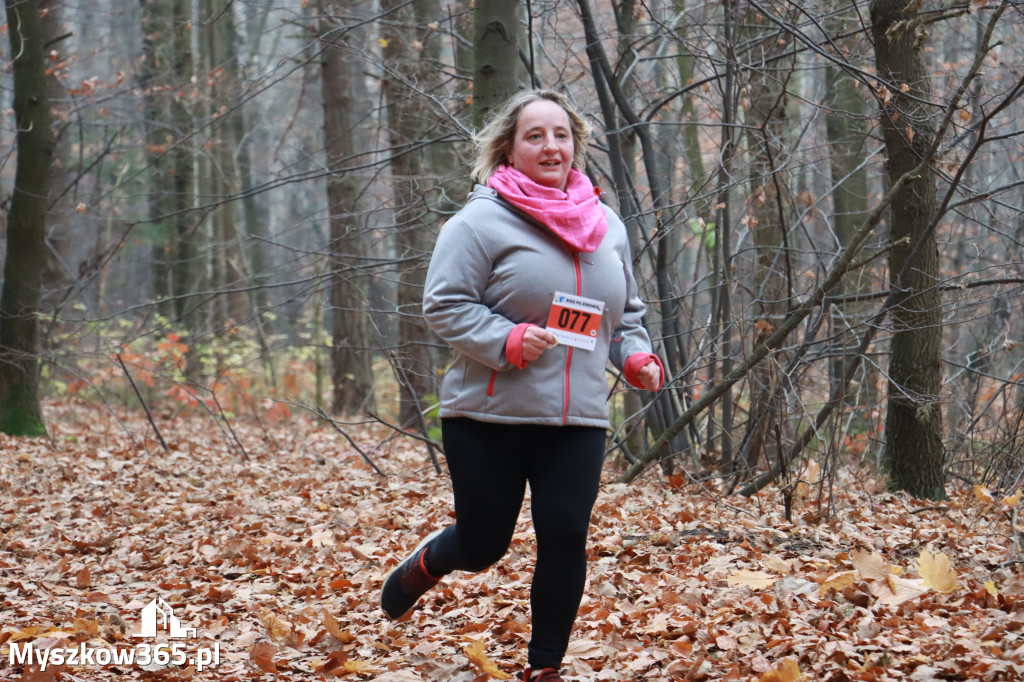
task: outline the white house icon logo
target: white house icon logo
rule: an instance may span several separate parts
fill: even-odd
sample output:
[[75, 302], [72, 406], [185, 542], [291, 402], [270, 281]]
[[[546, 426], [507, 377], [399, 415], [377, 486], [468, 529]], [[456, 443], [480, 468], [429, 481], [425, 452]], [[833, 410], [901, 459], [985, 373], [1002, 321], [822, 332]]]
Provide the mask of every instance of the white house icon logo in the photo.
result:
[[157, 633], [158, 623], [167, 629], [170, 638], [186, 638], [195, 636], [196, 629], [182, 627], [178, 618], [174, 616], [172, 607], [159, 596], [142, 609], [140, 637], [156, 637]]

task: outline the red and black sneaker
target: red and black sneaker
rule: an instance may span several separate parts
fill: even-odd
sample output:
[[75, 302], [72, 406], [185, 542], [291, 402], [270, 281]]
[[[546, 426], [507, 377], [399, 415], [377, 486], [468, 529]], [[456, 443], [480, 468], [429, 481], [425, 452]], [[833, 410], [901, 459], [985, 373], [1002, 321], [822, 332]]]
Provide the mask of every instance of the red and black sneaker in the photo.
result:
[[564, 682], [560, 676], [557, 669], [553, 668], [542, 668], [534, 678], [533, 674], [538, 671], [528, 668], [522, 672], [522, 682]]
[[439, 582], [442, 576], [434, 577], [426, 569], [424, 559], [430, 541], [442, 531], [432, 533], [422, 540], [410, 556], [391, 570], [385, 578], [381, 593], [381, 609], [390, 619], [399, 619], [408, 612], [422, 595]]

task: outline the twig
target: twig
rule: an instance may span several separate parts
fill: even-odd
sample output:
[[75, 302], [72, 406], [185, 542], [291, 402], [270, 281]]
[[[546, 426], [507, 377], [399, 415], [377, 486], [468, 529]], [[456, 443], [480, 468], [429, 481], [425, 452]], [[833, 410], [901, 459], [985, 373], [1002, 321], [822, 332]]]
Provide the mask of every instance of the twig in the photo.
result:
[[1011, 525], [1011, 529], [1014, 535], [1016, 551], [1018, 560], [1024, 560], [1024, 545], [1017, 525], [1018, 517], [1018, 506], [1014, 505], [1012, 512]]
[[[220, 414], [215, 413], [210, 407], [206, 400], [202, 399], [198, 393], [186, 384], [176, 382], [195, 402], [196, 405], [206, 412], [217, 426], [228, 446], [232, 451], [236, 450], [236, 446], [241, 447], [229, 425], [223, 411], [220, 407], [216, 400], [216, 396], [211, 389], [200, 387], [204, 390], [209, 391], [213, 397], [214, 402], [217, 406]], [[242, 449], [242, 455], [248, 461], [250, 461], [246, 452]]]
[[931, 511], [938, 511], [949, 512], [949, 507], [942, 505], [938, 505], [936, 506], [932, 506], [924, 507], [916, 509], [910, 511], [911, 514], [918, 514], [925, 513]]
[[231, 426], [229, 421], [225, 413], [216, 396], [215, 390], [210, 389], [211, 396], [218, 410], [220, 418], [229, 433], [236, 444], [244, 459], [249, 463], [251, 460], [237, 434]]
[[366, 414], [381, 424], [393, 430], [397, 433], [410, 438], [424, 442], [429, 447], [437, 447], [438, 443], [426, 435], [422, 435], [415, 431], [407, 430], [401, 426], [388, 421], [375, 412], [370, 411]]
[[317, 408], [310, 410], [319, 417], [328, 423], [349, 442], [352, 447], [356, 450], [373, 470], [382, 478], [387, 478], [387, 474], [383, 472], [346, 432], [337, 425], [336, 421], [324, 412], [322, 408]]
[[153, 429], [164, 451], [169, 453], [169, 448], [157, 426], [150, 410], [133, 379], [120, 354], [119, 352], [115, 355], [127, 379], [145, 411], [147, 418]]
[[[420, 404], [420, 400], [407, 376], [405, 369], [394, 353], [389, 351], [389, 361], [395, 371], [396, 377], [408, 395], [412, 399], [416, 417], [420, 427], [425, 435], [429, 434], [424, 412]], [[424, 440], [427, 446], [429, 456], [436, 473], [441, 474], [442, 472], [433, 441], [428, 438]], [[409, 434], [404, 428], [398, 428], [398, 432]]]

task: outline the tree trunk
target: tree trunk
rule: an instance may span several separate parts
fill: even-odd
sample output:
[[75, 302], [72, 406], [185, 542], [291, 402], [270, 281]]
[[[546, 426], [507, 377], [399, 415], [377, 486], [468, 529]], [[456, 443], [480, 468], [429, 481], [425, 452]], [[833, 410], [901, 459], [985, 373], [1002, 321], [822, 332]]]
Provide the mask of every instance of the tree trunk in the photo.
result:
[[395, 242], [399, 267], [397, 278], [398, 346], [394, 350], [393, 364], [400, 387], [400, 424], [419, 429], [425, 427], [422, 415], [425, 396], [437, 393], [437, 377], [430, 348], [431, 336], [420, 313], [426, 269], [435, 240], [440, 217], [436, 210], [437, 195], [433, 191], [439, 182], [436, 169], [430, 167], [432, 158], [428, 148], [416, 148], [438, 133], [436, 114], [418, 91], [432, 93], [439, 87], [441, 35], [427, 26], [441, 13], [438, 0], [416, 0], [411, 6], [400, 0], [381, 0], [381, 9], [388, 19], [381, 32], [385, 37], [384, 58], [389, 67], [383, 82], [392, 152], [390, 163], [394, 193]]
[[154, 233], [151, 257], [152, 279], [157, 311], [167, 320], [175, 316], [175, 308], [173, 298], [173, 263], [178, 250], [173, 229], [174, 196], [171, 187], [174, 181], [173, 155], [171, 151], [174, 141], [168, 133], [165, 123], [170, 117], [170, 94], [177, 90], [172, 84], [172, 56], [168, 47], [172, 44], [173, 27], [171, 8], [168, 3], [151, 0], [141, 0], [141, 33], [143, 37], [143, 56], [139, 73], [139, 84], [144, 100], [147, 166], [150, 170], [148, 211], [151, 229]]
[[170, 104], [170, 117], [172, 128], [180, 137], [171, 139], [171, 178], [166, 189], [171, 192], [172, 230], [171, 296], [174, 304], [174, 323], [183, 326], [187, 337], [189, 348], [186, 357], [185, 374], [191, 378], [199, 372], [199, 355], [196, 349], [202, 331], [201, 298], [195, 294], [201, 290], [206, 271], [202, 245], [205, 235], [196, 216], [195, 155], [192, 139], [188, 132], [194, 130], [195, 117], [195, 50], [192, 39], [191, 0], [174, 0], [172, 7], [172, 62], [174, 86], [181, 89], [183, 95], [173, 97]]
[[[936, 177], [930, 168], [904, 186], [891, 206], [890, 236], [895, 245], [890, 254], [891, 285], [900, 298], [891, 311], [892, 334], [884, 460], [891, 486], [920, 498], [941, 499], [945, 497], [944, 453], [942, 439], [942, 415], [940, 407], [942, 315], [938, 279], [938, 251], [933, 232], [928, 229], [936, 210]], [[872, 0], [871, 15], [878, 75], [889, 83], [889, 101], [883, 103], [882, 125], [888, 161], [888, 178], [890, 183], [915, 167], [935, 137], [930, 118], [934, 112], [925, 103], [932, 101], [930, 78], [921, 53], [925, 33], [915, 4], [899, 0]], [[916, 244], [923, 243], [915, 263], [906, 262]]]
[[[53, 70], [47, 75], [48, 95], [53, 123], [53, 143], [54, 149], [51, 166], [50, 189], [50, 204], [47, 222], [47, 264], [43, 274], [43, 294], [45, 298], [41, 303], [44, 308], [60, 305], [65, 299], [71, 279], [67, 261], [72, 249], [74, 237], [70, 228], [71, 217], [74, 212], [68, 187], [73, 180], [71, 172], [70, 109], [67, 89], [57, 71]], [[40, 4], [43, 12], [41, 19], [42, 40], [52, 53], [51, 62], [60, 62], [65, 54], [65, 40], [69, 34], [62, 18], [63, 4], [57, 0], [43, 0]], [[43, 338], [42, 343], [49, 348], [50, 340]]]
[[522, 87], [525, 81], [525, 74], [519, 57], [520, 43], [519, 14], [521, 10], [521, 0], [476, 0], [474, 7], [474, 29], [473, 122], [476, 129], [481, 128], [491, 110], [499, 106], [513, 93]]
[[[730, 375], [734, 367], [733, 351], [734, 321], [732, 317], [731, 283], [732, 279], [732, 229], [730, 219], [731, 188], [732, 184], [731, 167], [736, 150], [734, 123], [736, 118], [735, 67], [735, 45], [739, 22], [736, 0], [724, 0], [723, 40], [728, 56], [724, 80], [721, 129], [721, 163], [718, 175], [718, 208], [715, 223], [716, 232], [713, 264], [712, 321], [711, 326], [718, 363], [710, 365], [708, 383], [713, 386], [716, 382], [715, 371], [719, 366], [723, 378]], [[721, 396], [721, 470], [729, 474], [736, 469], [732, 429], [734, 420], [734, 397], [730, 386]], [[709, 410], [706, 434], [708, 452], [713, 450], [715, 416], [713, 410]]]
[[10, 435], [28, 436], [47, 435], [38, 396], [39, 374], [39, 337], [37, 315], [41, 292], [41, 278], [46, 264], [45, 235], [53, 145], [39, 2], [8, 0], [5, 4], [13, 59], [13, 105], [17, 135], [17, 162], [11, 204], [7, 219], [7, 246], [2, 290], [0, 294], [0, 431]]
[[[759, 23], [756, 10], [748, 10], [744, 25], [752, 27], [746, 31], [750, 42], [763, 44], [757, 60], [773, 63], [772, 70], [752, 70], [747, 87], [749, 102], [746, 118], [752, 183], [748, 217], [755, 248], [754, 277], [754, 307], [756, 320], [751, 339], [754, 347], [784, 319], [789, 305], [787, 289], [789, 252], [785, 249], [785, 231], [793, 199], [786, 195], [788, 173], [781, 168], [787, 153], [783, 139], [786, 126], [786, 86], [790, 73], [785, 72], [786, 64], [776, 58], [790, 48], [790, 37], [770, 24]], [[755, 366], [750, 375], [750, 417], [744, 439], [745, 461], [736, 461], [737, 468], [755, 468], [763, 452], [769, 463], [779, 461], [774, 425], [784, 420], [782, 388], [775, 365], [782, 359], [781, 352]]]
[[[831, 97], [827, 100], [826, 121], [832, 189], [834, 231], [840, 247], [846, 248], [869, 212], [868, 167], [863, 164], [867, 153], [867, 89], [848, 72], [830, 64], [825, 71]], [[836, 306], [833, 335], [840, 350], [830, 364], [830, 384], [835, 387], [845, 386], [848, 382], [847, 369], [851, 364], [850, 353], [858, 344], [857, 326], [861, 323], [869, 309], [868, 304], [855, 302]], [[877, 405], [876, 377], [878, 373], [870, 363], [862, 363], [859, 390], [846, 401], [866, 406]], [[871, 289], [870, 269], [863, 268], [842, 281], [834, 295], [866, 293]], [[852, 8], [832, 19], [830, 27], [835, 34], [843, 35], [855, 28], [860, 20], [857, 10]], [[859, 54], [863, 39], [858, 34], [837, 40], [840, 48], [849, 48], [850, 54]]]
[[204, 0], [201, 4], [203, 20], [200, 24], [203, 38], [202, 60], [206, 83], [208, 120], [216, 122], [210, 127], [209, 154], [203, 157], [203, 174], [207, 179], [206, 188], [212, 195], [228, 198], [213, 207], [209, 215], [213, 226], [213, 251], [210, 255], [213, 290], [217, 292], [212, 322], [215, 330], [241, 323], [249, 317], [251, 307], [247, 296], [242, 290], [246, 282], [237, 197], [241, 194], [240, 174], [235, 159], [232, 119], [243, 116], [244, 106], [242, 102], [237, 63], [239, 48], [232, 3], [227, 0]]
[[[322, 71], [324, 122], [324, 143], [328, 167], [327, 200], [330, 213], [330, 268], [331, 272], [330, 305], [332, 313], [333, 412], [344, 415], [375, 409], [370, 322], [367, 306], [370, 298], [369, 277], [362, 273], [361, 266], [369, 248], [362, 208], [362, 197], [369, 181], [351, 168], [359, 164], [357, 138], [368, 133], [359, 127], [368, 116], [362, 65], [340, 39], [322, 42]], [[338, 34], [328, 17], [351, 16], [365, 3], [354, 0], [333, 3], [329, 0], [320, 0], [321, 36], [333, 36]], [[347, 37], [361, 48], [363, 35], [360, 31], [350, 31]]]

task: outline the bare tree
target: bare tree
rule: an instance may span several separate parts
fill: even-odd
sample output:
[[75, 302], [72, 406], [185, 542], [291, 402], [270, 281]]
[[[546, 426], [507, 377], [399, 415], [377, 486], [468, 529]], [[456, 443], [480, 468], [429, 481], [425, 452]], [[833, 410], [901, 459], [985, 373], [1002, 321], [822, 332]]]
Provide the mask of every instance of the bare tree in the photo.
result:
[[18, 156], [11, 202], [7, 217], [7, 247], [0, 298], [0, 431], [13, 435], [46, 435], [46, 429], [39, 402], [39, 334], [37, 317], [42, 275], [46, 262], [45, 241], [47, 208], [53, 148], [40, 3], [21, 0], [8, 0], [5, 4], [13, 58], [14, 106]]
[[330, 213], [330, 261], [331, 273], [330, 300], [332, 315], [333, 410], [337, 414], [351, 414], [375, 408], [372, 339], [369, 315], [369, 278], [361, 269], [369, 249], [364, 215], [361, 210], [368, 183], [365, 175], [358, 172], [360, 143], [358, 136], [365, 133], [367, 110], [363, 70], [360, 61], [355, 58], [361, 48], [362, 32], [330, 19], [337, 16], [350, 21], [369, 4], [358, 0], [320, 0], [324, 129], [324, 140], [329, 174], [327, 185], [328, 206]]
[[[890, 257], [891, 283], [897, 298], [889, 313], [893, 327], [887, 404], [885, 462], [893, 486], [924, 498], [945, 499], [944, 450], [942, 440], [942, 413], [940, 399], [942, 375], [942, 324], [938, 250], [932, 225], [936, 212], [936, 179], [932, 168], [927, 168], [901, 188], [891, 207], [890, 234], [894, 245]], [[874, 0], [870, 6], [878, 74], [894, 87], [881, 115], [888, 162], [888, 176], [891, 182], [917, 167], [934, 142], [936, 108], [931, 105], [930, 76], [921, 53], [927, 36], [916, 5], [898, 0]]]
[[492, 109], [498, 106], [511, 94], [524, 85], [524, 71], [520, 59], [521, 42], [519, 17], [522, 10], [522, 0], [476, 0], [474, 7], [474, 26], [473, 125], [479, 129]]
[[440, 217], [436, 210], [437, 195], [433, 190], [438, 181], [438, 170], [431, 167], [434, 158], [429, 148], [439, 143], [430, 133], [440, 131], [437, 125], [438, 112], [431, 104], [431, 96], [438, 97], [442, 79], [440, 64], [441, 33], [435, 23], [441, 9], [437, 0], [417, 0], [411, 5], [393, 0], [382, 0], [385, 63], [389, 66], [382, 85], [388, 107], [387, 116], [392, 148], [390, 162], [394, 195], [395, 239], [398, 260], [402, 264], [398, 277], [396, 308], [398, 312], [398, 342], [393, 363], [401, 391], [399, 418], [402, 424], [423, 429], [423, 401], [427, 395], [437, 393], [436, 373], [430, 346], [431, 336], [422, 318], [420, 306], [428, 259], [433, 246]]

